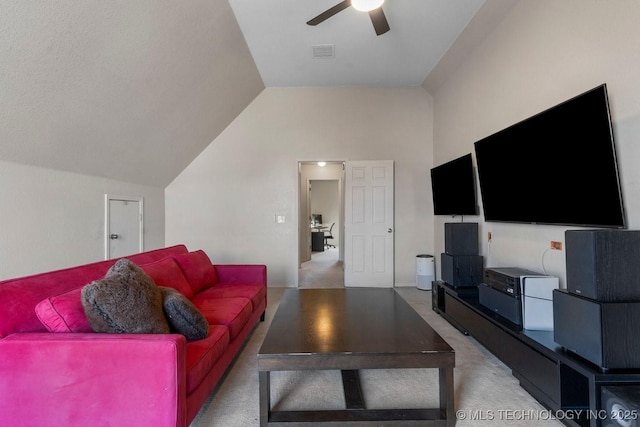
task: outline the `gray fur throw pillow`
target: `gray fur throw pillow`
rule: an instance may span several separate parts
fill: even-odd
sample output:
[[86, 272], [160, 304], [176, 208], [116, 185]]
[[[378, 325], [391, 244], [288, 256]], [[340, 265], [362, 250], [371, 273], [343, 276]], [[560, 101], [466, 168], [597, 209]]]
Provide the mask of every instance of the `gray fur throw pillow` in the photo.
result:
[[209, 328], [208, 322], [204, 316], [189, 299], [175, 289], [167, 287], [159, 287], [163, 295], [163, 305], [166, 316], [171, 328], [172, 332], [178, 333], [184, 335], [188, 341], [203, 339], [207, 337]]
[[97, 280], [87, 285], [82, 289], [81, 300], [86, 315], [92, 328], [95, 332], [116, 333], [170, 333], [170, 328], [163, 310], [163, 296], [161, 291], [147, 274], [139, 267], [128, 259], [120, 259], [110, 268], [103, 279]]

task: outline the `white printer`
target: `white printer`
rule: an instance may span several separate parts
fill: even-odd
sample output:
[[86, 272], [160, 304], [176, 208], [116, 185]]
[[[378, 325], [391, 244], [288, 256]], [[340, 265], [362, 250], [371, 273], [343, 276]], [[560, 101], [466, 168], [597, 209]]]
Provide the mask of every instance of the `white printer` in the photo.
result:
[[522, 301], [523, 329], [534, 330], [553, 330], [553, 290], [559, 288], [559, 281], [557, 277], [549, 276], [527, 276], [522, 281]]

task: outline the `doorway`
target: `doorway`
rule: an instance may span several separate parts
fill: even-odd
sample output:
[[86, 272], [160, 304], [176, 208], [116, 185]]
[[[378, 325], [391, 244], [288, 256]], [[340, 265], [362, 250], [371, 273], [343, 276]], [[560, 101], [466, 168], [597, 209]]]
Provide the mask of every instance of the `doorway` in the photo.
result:
[[323, 166], [319, 166], [317, 162], [299, 162], [299, 218], [298, 222], [299, 242], [298, 287], [344, 287], [343, 252], [343, 245], [342, 240], [344, 211], [343, 204], [343, 187], [344, 165], [340, 160], [335, 162], [326, 162]]
[[119, 258], [144, 251], [143, 232], [143, 225], [144, 221], [143, 208], [143, 199], [139, 197], [119, 196], [105, 194], [105, 259]]
[[[378, 160], [374, 161], [347, 161], [333, 162], [330, 169], [327, 161], [323, 167], [314, 162], [298, 162], [299, 186], [298, 219], [299, 254], [298, 259], [298, 287], [359, 286], [394, 287], [394, 224], [394, 162], [390, 160]], [[323, 212], [311, 212], [312, 180], [329, 180], [337, 178], [339, 182], [339, 221], [336, 225], [340, 236], [339, 242], [336, 246], [338, 257], [337, 268], [321, 274], [313, 262], [312, 237], [313, 214], [319, 215]], [[324, 216], [321, 222], [326, 223]]]

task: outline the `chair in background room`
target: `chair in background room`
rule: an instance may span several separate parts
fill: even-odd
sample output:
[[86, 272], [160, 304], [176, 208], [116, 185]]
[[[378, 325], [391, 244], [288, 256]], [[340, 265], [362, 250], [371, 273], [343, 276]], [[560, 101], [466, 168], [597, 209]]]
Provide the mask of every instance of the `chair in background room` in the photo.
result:
[[333, 240], [334, 238], [332, 234], [333, 227], [335, 226], [335, 222], [333, 222], [329, 230], [327, 231], [325, 231], [324, 240], [324, 244], [325, 248], [327, 248], [331, 247], [335, 248], [335, 245], [329, 243], [329, 239]]

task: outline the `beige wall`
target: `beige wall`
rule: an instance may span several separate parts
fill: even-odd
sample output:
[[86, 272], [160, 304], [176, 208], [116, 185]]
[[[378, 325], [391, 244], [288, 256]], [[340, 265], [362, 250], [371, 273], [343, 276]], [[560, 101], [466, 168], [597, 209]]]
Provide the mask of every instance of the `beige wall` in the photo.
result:
[[[395, 160], [395, 215], [396, 220], [395, 249], [395, 279], [397, 284], [415, 283], [415, 254], [432, 252], [432, 226], [433, 220], [428, 172], [432, 165], [432, 109], [430, 95], [422, 87], [382, 88], [347, 87], [343, 88], [269, 88], [262, 92], [227, 129], [166, 188], [166, 244], [182, 242], [193, 248], [203, 248], [216, 262], [237, 262], [263, 263], [268, 266], [270, 286], [296, 286], [298, 278], [298, 163], [304, 160]], [[285, 215], [285, 224], [275, 224], [274, 215]]]
[[[477, 140], [603, 83], [607, 83], [629, 228], [640, 228], [640, 170], [637, 166], [640, 155], [640, 80], [637, 73], [640, 68], [640, 2], [629, 0], [606, 2], [595, 0], [519, 1], [509, 12], [506, 17], [438, 88], [430, 88], [434, 103], [434, 156], [436, 165], [474, 150], [473, 143]], [[564, 241], [564, 232], [568, 227], [517, 224], [485, 223], [478, 217], [481, 223], [481, 247], [486, 266], [518, 266], [541, 271], [543, 262], [548, 273], [558, 275], [564, 287], [565, 269], [565, 251], [546, 251], [551, 240]], [[434, 231], [436, 252], [443, 252], [443, 224], [447, 218], [437, 217]], [[492, 244], [487, 245], [486, 233], [492, 231]], [[593, 208], [598, 210], [598, 200], [593, 199]]]
[[0, 280], [67, 267], [104, 259], [104, 194], [140, 197], [144, 198], [145, 228], [144, 233], [145, 249], [154, 249], [164, 246], [164, 193], [162, 188], [130, 184], [107, 179], [0, 161], [0, 254]]

